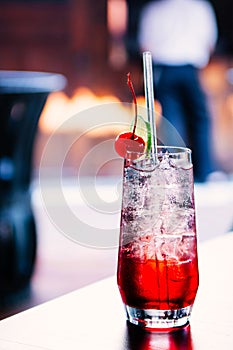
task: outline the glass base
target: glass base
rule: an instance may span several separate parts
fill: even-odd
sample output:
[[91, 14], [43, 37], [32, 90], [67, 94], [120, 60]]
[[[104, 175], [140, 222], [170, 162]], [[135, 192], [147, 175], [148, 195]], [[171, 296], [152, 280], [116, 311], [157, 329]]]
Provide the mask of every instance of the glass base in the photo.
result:
[[128, 321], [133, 324], [140, 326], [149, 330], [153, 330], [163, 332], [169, 332], [177, 330], [188, 325], [189, 323], [189, 319], [191, 314], [192, 306], [188, 306], [177, 310], [165, 310], [143, 309], [139, 309], [125, 305], [127, 317]]

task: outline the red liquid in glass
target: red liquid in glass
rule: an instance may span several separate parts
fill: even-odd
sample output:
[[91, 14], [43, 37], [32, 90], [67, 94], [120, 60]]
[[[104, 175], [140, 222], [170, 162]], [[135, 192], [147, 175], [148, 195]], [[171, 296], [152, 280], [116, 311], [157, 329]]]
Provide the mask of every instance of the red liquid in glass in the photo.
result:
[[[193, 304], [198, 287], [198, 275], [197, 258], [194, 248], [193, 257], [182, 261], [167, 258], [163, 260], [151, 259], [146, 259], [134, 256], [130, 248], [125, 246], [120, 248], [119, 252], [118, 273], [117, 275], [119, 288], [123, 302], [129, 306], [141, 309], [176, 310]], [[192, 242], [196, 247], [196, 243]]]

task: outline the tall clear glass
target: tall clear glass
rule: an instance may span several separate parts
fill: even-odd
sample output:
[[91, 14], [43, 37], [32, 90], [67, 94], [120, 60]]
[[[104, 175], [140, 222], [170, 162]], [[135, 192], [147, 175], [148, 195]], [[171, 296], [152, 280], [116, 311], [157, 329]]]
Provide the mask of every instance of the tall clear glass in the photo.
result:
[[193, 169], [191, 159], [191, 152], [188, 148], [164, 147], [157, 148], [158, 159], [156, 163], [153, 156], [128, 154], [124, 162], [123, 186], [120, 237], [117, 278], [119, 290], [126, 310], [127, 318], [131, 323], [150, 329], [170, 331], [189, 324], [189, 319], [199, 284], [195, 214], [193, 176]]

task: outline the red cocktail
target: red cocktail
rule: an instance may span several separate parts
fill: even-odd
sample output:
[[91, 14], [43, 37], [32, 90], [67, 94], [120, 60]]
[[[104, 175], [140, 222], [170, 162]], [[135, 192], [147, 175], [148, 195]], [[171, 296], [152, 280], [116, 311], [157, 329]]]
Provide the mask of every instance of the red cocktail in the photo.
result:
[[123, 301], [126, 305], [143, 309], [153, 309], [164, 310], [169, 309], [174, 310], [186, 307], [193, 304], [195, 298], [198, 285], [197, 258], [191, 259], [184, 261], [171, 260], [167, 259], [162, 260], [152, 259], [145, 259], [135, 258], [133, 254], [128, 253], [129, 248], [125, 247], [119, 251], [118, 283]]
[[190, 150], [184, 148], [158, 147], [159, 160], [157, 165], [152, 162], [154, 158], [147, 155], [125, 159], [123, 182], [123, 190], [120, 239], [117, 280], [121, 296], [126, 308], [128, 318], [130, 322], [152, 329], [172, 329], [186, 325], [189, 321], [191, 311], [196, 295], [198, 287], [198, 270], [196, 232], [193, 187], [193, 177]]

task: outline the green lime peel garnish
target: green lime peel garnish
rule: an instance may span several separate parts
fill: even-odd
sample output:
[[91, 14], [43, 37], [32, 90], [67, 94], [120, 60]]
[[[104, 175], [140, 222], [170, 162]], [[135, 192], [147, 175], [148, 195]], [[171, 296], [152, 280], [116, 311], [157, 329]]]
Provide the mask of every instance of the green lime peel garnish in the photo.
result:
[[[152, 144], [151, 131], [151, 127], [149, 122], [145, 120], [142, 116], [138, 115], [137, 116], [137, 122], [135, 131], [138, 136], [142, 137], [146, 144], [145, 149], [146, 154], [149, 155], [151, 150]], [[135, 121], [134, 121], [131, 123], [130, 130], [133, 131], [135, 123]]]

